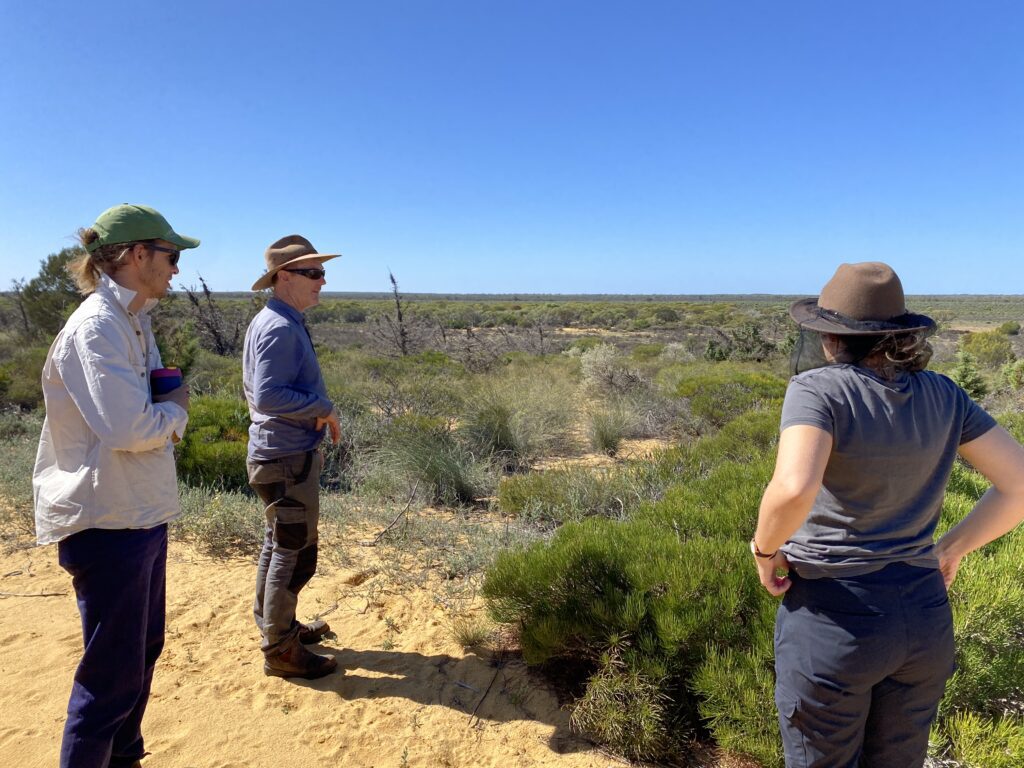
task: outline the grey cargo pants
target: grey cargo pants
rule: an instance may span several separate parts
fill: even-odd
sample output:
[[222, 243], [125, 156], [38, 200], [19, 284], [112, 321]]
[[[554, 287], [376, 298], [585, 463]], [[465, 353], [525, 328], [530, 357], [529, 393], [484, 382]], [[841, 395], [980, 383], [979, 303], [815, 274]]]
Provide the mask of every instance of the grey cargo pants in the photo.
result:
[[319, 482], [323, 458], [317, 450], [269, 461], [248, 460], [247, 465], [249, 484], [264, 503], [266, 520], [265, 537], [258, 563], [254, 607], [255, 621], [263, 636], [262, 649], [269, 653], [297, 634], [296, 607], [299, 593], [316, 571], [318, 548]]

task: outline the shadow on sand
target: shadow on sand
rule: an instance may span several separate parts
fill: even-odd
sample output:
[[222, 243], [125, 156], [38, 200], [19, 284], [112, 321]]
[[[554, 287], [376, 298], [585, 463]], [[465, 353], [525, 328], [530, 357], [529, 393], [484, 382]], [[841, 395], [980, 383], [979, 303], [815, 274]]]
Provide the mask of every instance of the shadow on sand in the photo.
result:
[[555, 727], [548, 745], [555, 753], [564, 754], [592, 749], [595, 745], [570, 732], [568, 714], [548, 700], [550, 693], [531, 676], [521, 658], [490, 659], [472, 655], [458, 658], [443, 654], [427, 656], [413, 652], [336, 648], [326, 644], [314, 648], [320, 652], [334, 655], [343, 674], [336, 673], [317, 680], [290, 679], [293, 683], [318, 690], [330, 691], [347, 700], [386, 698], [402, 698], [424, 705], [440, 705], [464, 713], [469, 725], [484, 721], [500, 723], [521, 720], [540, 722]]

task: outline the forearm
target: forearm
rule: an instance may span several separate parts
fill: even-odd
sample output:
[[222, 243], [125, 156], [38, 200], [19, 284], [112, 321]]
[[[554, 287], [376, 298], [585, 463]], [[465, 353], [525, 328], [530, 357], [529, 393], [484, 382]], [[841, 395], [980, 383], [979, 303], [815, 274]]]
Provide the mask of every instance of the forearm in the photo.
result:
[[1024, 492], [1006, 493], [992, 486], [981, 498], [970, 513], [957, 525], [945, 534], [936, 545], [939, 552], [948, 554], [954, 557], [961, 558], [1008, 532], [1024, 521]]
[[814, 496], [806, 492], [791, 492], [774, 479], [767, 487], [761, 502], [754, 540], [761, 551], [767, 553], [776, 551], [798, 530], [807, 517], [813, 504]]

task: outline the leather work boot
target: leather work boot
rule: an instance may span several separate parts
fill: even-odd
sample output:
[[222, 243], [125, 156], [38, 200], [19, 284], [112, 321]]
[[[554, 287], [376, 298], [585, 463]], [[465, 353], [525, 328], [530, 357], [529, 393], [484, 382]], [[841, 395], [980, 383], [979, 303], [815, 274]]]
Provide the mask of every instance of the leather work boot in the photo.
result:
[[330, 627], [328, 623], [321, 619], [317, 619], [306, 623], [298, 622], [298, 640], [304, 645], [317, 643], [326, 634], [330, 631]]
[[265, 654], [264, 671], [266, 675], [287, 678], [297, 677], [305, 679], [315, 679], [328, 675], [336, 670], [337, 664], [333, 656], [322, 656], [308, 651], [299, 641], [296, 636], [292, 639], [273, 651]]

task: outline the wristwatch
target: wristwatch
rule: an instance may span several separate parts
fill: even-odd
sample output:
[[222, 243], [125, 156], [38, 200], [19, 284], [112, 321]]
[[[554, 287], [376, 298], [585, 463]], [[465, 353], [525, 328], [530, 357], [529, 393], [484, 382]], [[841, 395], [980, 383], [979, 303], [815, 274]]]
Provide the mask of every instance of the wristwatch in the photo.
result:
[[770, 553], [765, 553], [760, 550], [757, 545], [754, 538], [751, 538], [750, 543], [750, 549], [753, 555], [758, 558], [767, 559], [773, 558], [777, 553], [778, 550]]

